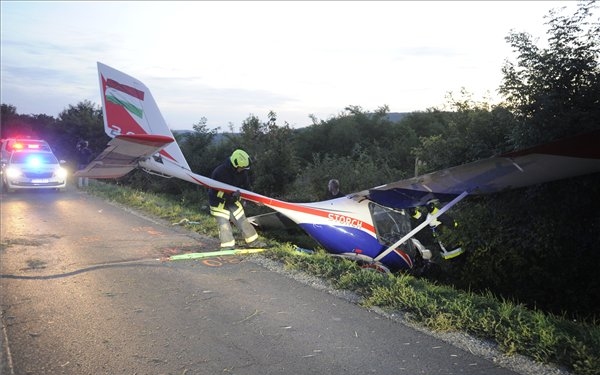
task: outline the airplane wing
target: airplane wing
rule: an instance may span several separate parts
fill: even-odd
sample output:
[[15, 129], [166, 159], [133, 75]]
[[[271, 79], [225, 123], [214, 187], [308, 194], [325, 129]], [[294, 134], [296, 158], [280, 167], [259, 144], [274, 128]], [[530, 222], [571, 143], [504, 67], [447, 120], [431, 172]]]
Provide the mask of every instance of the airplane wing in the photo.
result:
[[433, 197], [448, 202], [466, 190], [469, 194], [487, 194], [575, 176], [600, 172], [600, 129], [589, 133], [583, 134], [523, 150], [509, 153], [408, 179], [387, 184], [349, 195], [355, 199], [367, 198], [382, 205], [395, 208], [402, 208], [420, 206]]
[[107, 147], [104, 151], [82, 170], [75, 172], [74, 176], [79, 177], [102, 178], [117, 178], [125, 175], [137, 167], [139, 162], [149, 158], [174, 141], [171, 137], [161, 135], [135, 134], [118, 135], [109, 142]]

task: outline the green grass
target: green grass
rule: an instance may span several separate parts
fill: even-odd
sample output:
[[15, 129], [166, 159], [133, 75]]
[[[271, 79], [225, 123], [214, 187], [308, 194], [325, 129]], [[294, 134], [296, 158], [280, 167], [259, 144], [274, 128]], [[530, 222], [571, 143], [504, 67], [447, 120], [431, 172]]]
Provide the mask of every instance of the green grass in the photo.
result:
[[88, 192], [106, 199], [129, 207], [134, 208], [146, 213], [174, 223], [177, 223], [184, 219], [201, 224], [186, 225], [189, 229], [201, 234], [213, 237], [218, 237], [218, 229], [215, 221], [208, 213], [208, 209], [204, 209], [195, 204], [189, 204], [182, 200], [176, 200], [172, 197], [132, 189], [122, 186], [92, 181], [86, 189]]
[[[302, 271], [328, 280], [337, 288], [353, 291], [362, 297], [362, 304], [367, 307], [376, 306], [389, 312], [402, 312], [407, 319], [435, 331], [459, 331], [496, 342], [501, 350], [508, 354], [522, 354], [539, 362], [558, 364], [582, 375], [600, 374], [600, 328], [596, 322], [578, 322], [527, 308], [508, 300], [499, 299], [490, 293], [480, 294], [458, 290], [450, 286], [442, 285], [401, 273], [390, 275], [363, 269], [356, 263], [349, 260], [330, 256], [321, 249], [310, 255], [296, 251], [292, 244], [269, 240], [277, 244], [263, 255], [281, 262], [288, 268]], [[215, 221], [201, 205], [190, 205], [172, 198], [93, 181], [87, 189], [91, 193], [172, 222], [178, 222], [183, 219], [200, 222], [200, 225], [189, 225], [189, 229], [208, 236], [217, 237], [218, 233]]]

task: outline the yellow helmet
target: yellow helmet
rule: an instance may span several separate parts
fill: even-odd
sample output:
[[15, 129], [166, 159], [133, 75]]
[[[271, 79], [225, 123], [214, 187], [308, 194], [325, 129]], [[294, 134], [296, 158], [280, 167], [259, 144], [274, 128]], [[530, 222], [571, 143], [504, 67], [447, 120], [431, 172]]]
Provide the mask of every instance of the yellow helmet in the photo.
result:
[[240, 149], [236, 149], [230, 156], [230, 160], [232, 164], [235, 168], [242, 168], [246, 169], [249, 168], [250, 162], [250, 158], [248, 154], [244, 151]]

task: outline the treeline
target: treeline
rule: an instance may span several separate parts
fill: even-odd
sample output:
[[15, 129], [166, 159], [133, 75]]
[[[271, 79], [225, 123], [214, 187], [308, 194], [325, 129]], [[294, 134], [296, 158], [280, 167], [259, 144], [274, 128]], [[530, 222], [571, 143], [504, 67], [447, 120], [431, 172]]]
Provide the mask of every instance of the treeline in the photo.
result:
[[[538, 47], [527, 33], [511, 32], [506, 39], [516, 54], [516, 60], [505, 62], [500, 90], [506, 101], [498, 105], [474, 101], [465, 90], [456, 97], [449, 93], [447, 107], [410, 113], [398, 121], [390, 121], [388, 106], [367, 110], [351, 105], [327, 120], [312, 119], [313, 125], [294, 130], [286, 122], [280, 123], [275, 112], [270, 112], [265, 121], [251, 114], [236, 132], [220, 133], [220, 129], [209, 129], [204, 118], [194, 124], [192, 133], [175, 135], [194, 173], [207, 175], [236, 148], [244, 148], [252, 157], [253, 191], [291, 201], [314, 201], [322, 199], [329, 179], [340, 179], [343, 192], [349, 193], [389, 182], [573, 135], [600, 129], [600, 22], [592, 17], [594, 2], [580, 4], [575, 14], [566, 16], [552, 10], [547, 17], [548, 33], [547, 47]], [[485, 197], [471, 198], [460, 203], [452, 212], [461, 225], [451, 234], [460, 238], [469, 252], [457, 262], [446, 264], [450, 269], [441, 281], [472, 290], [489, 291], [532, 307], [580, 318], [600, 318], [600, 274], [596, 269], [600, 263], [600, 174], [595, 174]], [[43, 115], [19, 115], [13, 106], [2, 104], [2, 133], [5, 138], [10, 131], [26, 129], [54, 145], [60, 157], [73, 160], [76, 141], [87, 138], [96, 153], [101, 153], [109, 139], [103, 132], [102, 111], [91, 102], [82, 102], [63, 111], [56, 119]], [[137, 171], [117, 181], [142, 189], [172, 194], [188, 204], [206, 205], [206, 189], [183, 181], [160, 178]]]

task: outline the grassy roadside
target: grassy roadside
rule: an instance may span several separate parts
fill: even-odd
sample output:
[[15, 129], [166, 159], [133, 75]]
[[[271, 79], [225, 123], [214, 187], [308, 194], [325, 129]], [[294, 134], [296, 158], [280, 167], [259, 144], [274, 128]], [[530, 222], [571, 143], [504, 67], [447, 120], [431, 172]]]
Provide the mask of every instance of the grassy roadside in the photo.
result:
[[[295, 251], [292, 245], [281, 243], [263, 254], [267, 257], [280, 261], [287, 267], [303, 271], [329, 280], [336, 288], [352, 290], [363, 297], [363, 306], [376, 306], [387, 311], [400, 311], [405, 313], [406, 318], [435, 331], [459, 331], [496, 342], [501, 350], [508, 354], [522, 354], [542, 363], [554, 363], [565, 367], [577, 374], [592, 375], [600, 373], [600, 325], [578, 322], [532, 310], [506, 300], [501, 300], [490, 294], [477, 294], [460, 290], [403, 274], [389, 275], [363, 270], [354, 262], [328, 256], [324, 251], [309, 255]], [[217, 238], [218, 234], [215, 222], [208, 214], [208, 210], [163, 196], [94, 181], [87, 189], [89, 193], [136, 209], [171, 222], [178, 222], [184, 218], [201, 223], [187, 228], [202, 234]]]

